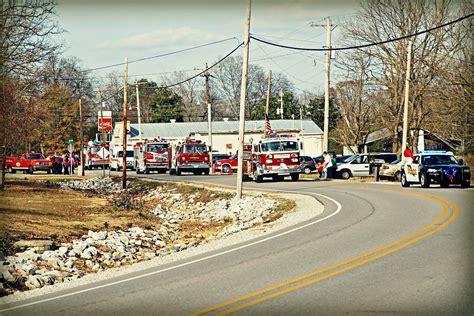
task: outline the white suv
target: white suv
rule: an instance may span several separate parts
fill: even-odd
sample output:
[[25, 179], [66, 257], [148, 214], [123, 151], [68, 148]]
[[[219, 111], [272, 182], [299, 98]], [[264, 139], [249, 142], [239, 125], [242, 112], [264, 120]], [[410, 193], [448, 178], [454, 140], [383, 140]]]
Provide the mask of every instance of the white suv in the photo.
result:
[[346, 159], [342, 163], [338, 163], [337, 166], [336, 175], [337, 175], [344, 179], [348, 179], [352, 176], [359, 177], [366, 177], [370, 176], [370, 162], [374, 160], [383, 160], [386, 164], [395, 161], [399, 157], [394, 153], [369, 153], [367, 154], [357, 154], [353, 155]]

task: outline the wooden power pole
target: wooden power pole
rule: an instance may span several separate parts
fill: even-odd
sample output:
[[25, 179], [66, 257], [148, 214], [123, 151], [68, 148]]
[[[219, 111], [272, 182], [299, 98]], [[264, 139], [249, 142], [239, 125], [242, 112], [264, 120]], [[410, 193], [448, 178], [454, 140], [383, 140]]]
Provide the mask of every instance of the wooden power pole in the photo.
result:
[[247, 16], [245, 22], [244, 45], [243, 67], [242, 74], [241, 88], [240, 103], [239, 126], [238, 153], [238, 169], [237, 178], [236, 193], [236, 197], [240, 199], [242, 196], [243, 174], [243, 164], [245, 128], [245, 106], [247, 91], [248, 70], [249, 54], [249, 50], [251, 10], [251, 0], [248, 0]]
[[80, 150], [79, 152], [80, 156], [81, 172], [81, 176], [84, 176], [84, 163], [83, 154], [84, 150], [83, 141], [83, 125], [82, 106], [82, 97], [79, 97], [79, 105], [80, 125]]
[[268, 117], [269, 114], [270, 99], [271, 91], [271, 87], [272, 71], [270, 70], [269, 72], [267, 84], [267, 88], [266, 105], [266, 109], [265, 111]]
[[209, 86], [209, 78], [213, 76], [209, 74], [207, 62], [205, 66], [205, 71], [203, 75], [201, 76], [205, 77], [205, 90], [206, 100], [208, 115], [208, 140], [209, 152], [209, 156], [211, 167], [211, 173], [212, 171], [212, 162], [213, 156], [212, 149], [213, 145], [212, 140], [212, 115], [211, 100]]
[[126, 190], [126, 173], [127, 167], [126, 163], [127, 151], [127, 101], [128, 79], [128, 57], [125, 57], [124, 83], [124, 90], [123, 113], [123, 134], [122, 166], [122, 188]]
[[407, 147], [408, 125], [409, 92], [410, 79], [411, 65], [411, 61], [413, 41], [409, 40], [408, 44], [407, 65], [405, 83], [405, 95], [404, 104], [403, 121], [403, 125], [402, 148], [402, 155], [404, 154], [403, 153]]

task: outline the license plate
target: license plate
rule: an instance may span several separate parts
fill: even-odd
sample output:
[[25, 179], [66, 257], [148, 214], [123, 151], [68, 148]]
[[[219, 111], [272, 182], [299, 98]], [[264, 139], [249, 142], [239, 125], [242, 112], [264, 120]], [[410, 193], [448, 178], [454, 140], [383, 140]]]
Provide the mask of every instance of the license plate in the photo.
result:
[[277, 159], [290, 158], [290, 155], [288, 154], [275, 154], [274, 157], [275, 158]]

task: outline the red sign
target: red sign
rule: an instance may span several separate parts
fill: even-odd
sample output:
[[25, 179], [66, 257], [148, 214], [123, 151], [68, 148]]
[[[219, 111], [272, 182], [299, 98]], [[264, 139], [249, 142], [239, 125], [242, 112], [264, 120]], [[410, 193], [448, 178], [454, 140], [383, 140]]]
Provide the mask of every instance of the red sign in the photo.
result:
[[112, 123], [112, 118], [109, 117], [108, 119], [107, 117], [101, 118], [99, 116], [98, 121], [98, 131], [103, 131], [101, 130], [107, 131], [111, 131], [113, 130]]

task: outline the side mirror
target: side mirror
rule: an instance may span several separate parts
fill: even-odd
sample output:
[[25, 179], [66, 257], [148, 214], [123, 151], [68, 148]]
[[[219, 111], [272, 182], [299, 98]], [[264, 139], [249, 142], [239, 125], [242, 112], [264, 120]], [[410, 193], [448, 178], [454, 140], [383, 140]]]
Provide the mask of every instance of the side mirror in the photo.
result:
[[459, 165], [464, 165], [464, 163], [463, 159], [459, 159], [458, 162]]

